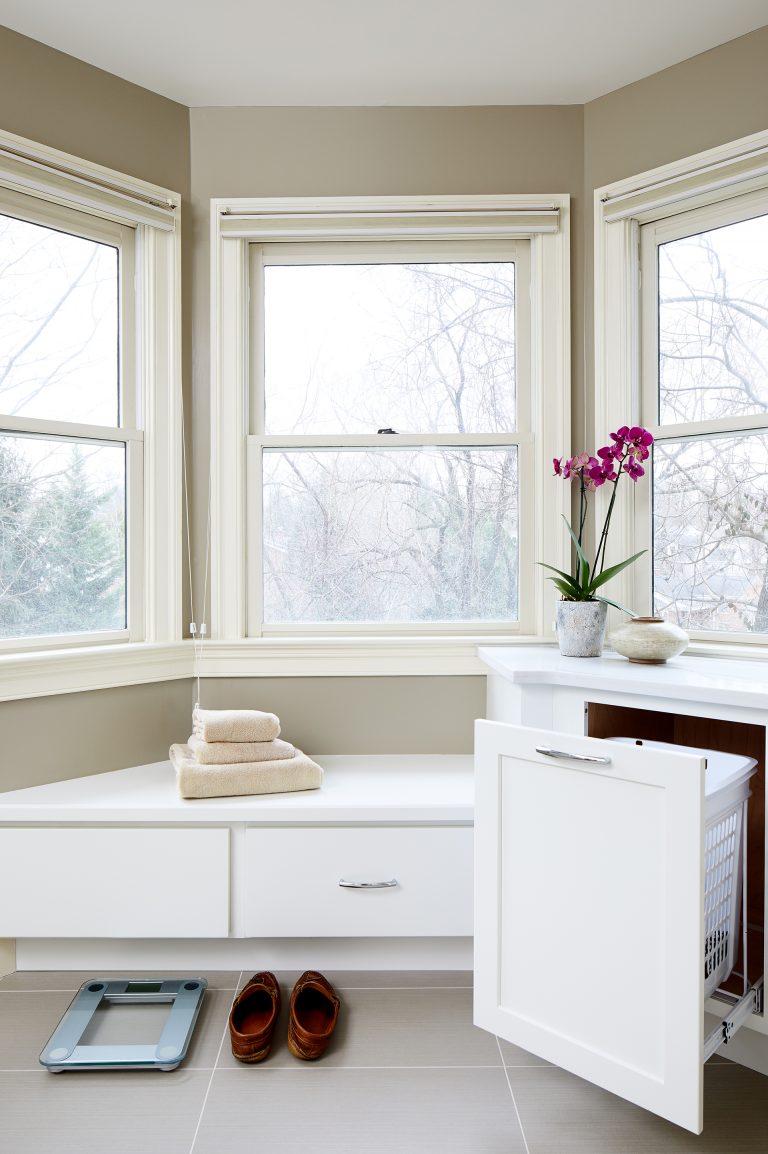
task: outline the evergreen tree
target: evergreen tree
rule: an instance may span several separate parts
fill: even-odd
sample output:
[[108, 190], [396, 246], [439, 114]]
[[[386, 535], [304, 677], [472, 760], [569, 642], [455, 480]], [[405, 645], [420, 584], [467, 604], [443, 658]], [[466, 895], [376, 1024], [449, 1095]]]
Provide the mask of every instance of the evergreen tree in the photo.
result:
[[124, 567], [122, 542], [124, 520], [123, 509], [118, 510], [110, 525], [109, 513], [116, 500], [114, 490], [98, 491], [89, 478], [85, 459], [80, 446], [73, 446], [69, 466], [38, 508], [34, 519], [45, 556], [44, 574], [39, 597], [40, 629], [35, 631], [48, 634], [93, 631], [124, 628]]
[[35, 538], [32, 526], [34, 487], [28, 462], [16, 451], [12, 441], [6, 437], [0, 437], [0, 637], [20, 636], [38, 632], [36, 622], [38, 615], [40, 590], [44, 568], [43, 554]]

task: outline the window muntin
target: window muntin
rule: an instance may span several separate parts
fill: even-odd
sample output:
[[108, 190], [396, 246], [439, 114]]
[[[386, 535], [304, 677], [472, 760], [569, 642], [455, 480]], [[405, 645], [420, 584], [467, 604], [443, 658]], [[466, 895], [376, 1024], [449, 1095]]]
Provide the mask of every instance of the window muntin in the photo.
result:
[[134, 230], [16, 193], [0, 195], [0, 482], [0, 515], [4, 536], [3, 584], [0, 588], [0, 637], [5, 648], [37, 638], [114, 639], [136, 636], [141, 622], [128, 620], [139, 599], [129, 596], [129, 576], [138, 577], [138, 566], [128, 558], [128, 540], [138, 559], [141, 533], [141, 434], [136, 425], [133, 343]]
[[654, 611], [680, 624], [695, 636], [758, 636], [768, 634], [768, 281], [768, 201], [762, 193], [646, 225], [641, 232], [641, 262], [643, 273], [643, 417], [656, 434], [652, 475], [651, 548], [647, 569]]
[[[529, 248], [528, 242], [449, 244], [443, 242], [388, 245], [251, 245], [251, 444], [248, 495], [254, 536], [250, 543], [250, 634], [308, 631], [465, 631], [523, 628], [521, 609], [531, 618], [532, 496], [521, 520], [519, 478], [531, 476]], [[331, 611], [307, 577], [294, 582], [297, 570], [318, 571], [318, 518], [326, 534], [343, 526], [346, 540], [356, 544], [339, 554], [347, 569], [334, 568], [333, 582], [344, 594]], [[329, 517], [321, 496], [295, 474], [297, 462], [310, 463], [317, 486], [333, 460], [338, 495], [348, 503]], [[433, 492], [432, 526], [419, 523], [418, 507], [425, 497], [414, 477], [438, 479], [444, 486], [454, 477], [453, 508]], [[499, 552], [484, 579], [472, 575], [482, 563], [482, 537], [495, 531]], [[364, 510], [367, 502], [385, 527], [377, 567]], [[367, 288], [350, 311], [341, 302], [362, 279]], [[490, 488], [503, 496], [491, 531]], [[452, 586], [459, 570], [463, 575], [457, 595], [440, 595], [439, 585]], [[287, 537], [304, 551], [294, 557], [281, 553]], [[437, 325], [430, 305], [437, 291], [443, 312]], [[290, 292], [305, 276], [310, 289]], [[290, 349], [284, 359], [277, 355], [278, 341]], [[405, 596], [405, 583], [423, 584]], [[393, 585], [388, 598], [379, 594], [385, 584]], [[372, 496], [384, 482], [390, 491]], [[311, 456], [288, 452], [312, 448]], [[358, 467], [357, 486], [349, 470]], [[385, 306], [372, 313], [375, 299]], [[284, 404], [280, 381], [290, 399]]]

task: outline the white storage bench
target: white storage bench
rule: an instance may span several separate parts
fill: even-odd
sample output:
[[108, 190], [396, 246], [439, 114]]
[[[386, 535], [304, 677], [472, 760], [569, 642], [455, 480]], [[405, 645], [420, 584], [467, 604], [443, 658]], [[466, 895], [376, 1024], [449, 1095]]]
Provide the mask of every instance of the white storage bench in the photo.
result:
[[[111, 961], [109, 947], [89, 952], [87, 941], [131, 943], [132, 964], [157, 964], [153, 941], [176, 939], [179, 962], [186, 942], [217, 942], [204, 956], [217, 965], [235, 966], [246, 957], [234, 939], [466, 939], [465, 958], [471, 957], [473, 780], [471, 755], [318, 756], [327, 773], [321, 790], [276, 795], [188, 800], [179, 799], [170, 762], [164, 762], [0, 794], [0, 869], [6, 881], [0, 892], [0, 938], [18, 938], [18, 968], [66, 967], [66, 957]], [[376, 966], [376, 943], [372, 941], [367, 954]], [[190, 947], [190, 963], [203, 955]], [[380, 963], [392, 965], [391, 951]], [[359, 949], [349, 963], [360, 964]], [[335, 965], [344, 951], [335, 950]]]

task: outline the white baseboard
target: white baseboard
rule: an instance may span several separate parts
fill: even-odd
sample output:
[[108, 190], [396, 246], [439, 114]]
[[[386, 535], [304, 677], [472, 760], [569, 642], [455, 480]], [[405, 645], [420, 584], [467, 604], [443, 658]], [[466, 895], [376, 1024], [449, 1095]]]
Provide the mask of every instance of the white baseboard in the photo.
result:
[[370, 938], [182, 940], [103, 939], [19, 939], [16, 944], [16, 969], [21, 970], [119, 970], [159, 968], [194, 970], [219, 969], [259, 969], [424, 970], [471, 970], [473, 966], [473, 938]]

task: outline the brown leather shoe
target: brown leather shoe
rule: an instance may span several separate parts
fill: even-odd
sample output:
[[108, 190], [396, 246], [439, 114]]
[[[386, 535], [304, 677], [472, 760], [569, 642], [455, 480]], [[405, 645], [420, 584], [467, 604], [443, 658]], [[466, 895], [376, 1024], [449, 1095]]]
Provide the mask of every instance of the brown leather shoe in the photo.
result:
[[256, 1063], [268, 1057], [276, 1022], [280, 1011], [281, 997], [278, 982], [272, 972], [261, 972], [254, 975], [235, 999], [229, 1015], [229, 1026], [233, 1056], [243, 1063]]
[[325, 1051], [335, 1028], [338, 1018], [340, 1002], [335, 990], [323, 975], [315, 971], [306, 971], [298, 980], [291, 994], [289, 1023], [287, 1040], [289, 1049], [295, 1057], [305, 1060], [313, 1060], [321, 1057]]

